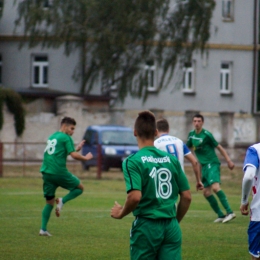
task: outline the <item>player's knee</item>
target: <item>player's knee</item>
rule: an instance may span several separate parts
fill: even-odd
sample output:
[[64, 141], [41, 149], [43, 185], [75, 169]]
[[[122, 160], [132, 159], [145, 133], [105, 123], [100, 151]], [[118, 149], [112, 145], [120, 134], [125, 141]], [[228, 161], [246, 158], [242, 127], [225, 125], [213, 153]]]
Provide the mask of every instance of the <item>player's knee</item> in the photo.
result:
[[56, 197], [54, 196], [45, 196], [46, 201], [50, 201], [54, 199]]
[[205, 198], [210, 196], [211, 195], [211, 191], [207, 190], [204, 189], [203, 194]]
[[45, 196], [46, 202], [46, 204], [49, 204], [53, 206], [55, 201], [55, 196]]
[[216, 193], [221, 190], [220, 186], [217, 182], [216, 184], [212, 185], [212, 189], [214, 193]]
[[82, 193], [84, 191], [84, 187], [82, 183], [81, 183], [76, 187], [81, 190], [82, 190]]

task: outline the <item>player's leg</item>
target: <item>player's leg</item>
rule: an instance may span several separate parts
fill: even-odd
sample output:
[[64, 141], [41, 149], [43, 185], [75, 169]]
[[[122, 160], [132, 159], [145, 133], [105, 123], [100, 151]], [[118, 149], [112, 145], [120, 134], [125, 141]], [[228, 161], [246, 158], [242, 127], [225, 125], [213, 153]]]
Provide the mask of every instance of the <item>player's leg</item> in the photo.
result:
[[169, 222], [165, 228], [165, 236], [162, 244], [158, 253], [158, 258], [156, 259], [163, 260], [170, 260], [168, 259], [175, 260], [181, 260], [181, 251], [182, 237], [182, 233], [179, 224], [175, 218], [171, 220], [164, 220]]
[[212, 188], [214, 192], [217, 196], [219, 199], [221, 203], [225, 209], [227, 213], [228, 214], [233, 213], [233, 212], [229, 204], [226, 196], [224, 192], [220, 187], [219, 183], [214, 183], [213, 185], [212, 183]]
[[74, 199], [83, 193], [84, 187], [82, 183], [80, 182], [79, 178], [74, 175], [70, 173], [67, 173], [67, 174], [63, 176], [62, 180], [59, 181], [60, 186], [70, 191], [69, 192], [69, 193], [62, 198], [57, 198], [56, 201], [57, 204], [56, 209], [56, 216], [59, 217], [60, 215], [61, 210], [64, 204], [73, 199]]
[[47, 230], [47, 225], [49, 221], [51, 215], [52, 209], [53, 211], [54, 199], [54, 195], [52, 199], [50, 199], [46, 198], [46, 204], [42, 211], [42, 218], [41, 227], [39, 235], [46, 236], [51, 236], [51, 235]]
[[52, 182], [53, 176], [49, 174], [44, 174], [43, 172], [42, 176], [43, 180], [43, 188], [44, 196], [46, 200], [46, 204], [43, 209], [42, 212], [42, 218], [41, 227], [39, 235], [46, 236], [51, 236], [49, 232], [47, 230], [47, 225], [49, 221], [54, 204], [55, 198], [55, 192], [57, 188], [57, 186]]
[[211, 187], [204, 187], [203, 193], [205, 197], [209, 203], [209, 204], [213, 210], [218, 216], [218, 218], [213, 221], [216, 223], [218, 223], [223, 221], [225, 217], [225, 216], [221, 209], [220, 208], [218, 203], [215, 197], [211, 192]]
[[235, 218], [236, 216], [233, 212], [231, 208], [226, 195], [222, 189], [220, 187], [220, 182], [221, 184], [220, 177], [220, 165], [218, 164], [212, 164], [211, 166], [210, 177], [213, 183], [211, 184], [213, 191], [217, 196], [222, 205], [226, 211], [227, 214], [224, 220], [223, 219], [223, 223], [225, 223]]
[[71, 175], [72, 176], [68, 177], [66, 187], [64, 187], [70, 191], [66, 196], [65, 195], [62, 199], [63, 204], [64, 204], [73, 199], [74, 199], [83, 193], [84, 189], [84, 187], [83, 185], [77, 177], [71, 174]]
[[248, 229], [248, 235], [249, 253], [250, 253], [253, 260], [259, 260], [260, 258], [260, 221], [250, 221]]
[[211, 166], [206, 165], [202, 167], [202, 181], [204, 186], [203, 193], [204, 196], [208, 202], [210, 206], [213, 210], [218, 216], [219, 217], [215, 220], [213, 221], [216, 223], [221, 222], [224, 220], [225, 216], [221, 209], [220, 208], [218, 203], [215, 197], [212, 193], [211, 180], [211, 174], [210, 169], [211, 171]]
[[140, 260], [144, 259], [149, 260], [155, 260], [156, 256], [161, 244], [164, 237], [164, 229], [158, 225], [156, 220], [140, 218], [139, 217], [133, 222], [130, 234], [130, 260]]

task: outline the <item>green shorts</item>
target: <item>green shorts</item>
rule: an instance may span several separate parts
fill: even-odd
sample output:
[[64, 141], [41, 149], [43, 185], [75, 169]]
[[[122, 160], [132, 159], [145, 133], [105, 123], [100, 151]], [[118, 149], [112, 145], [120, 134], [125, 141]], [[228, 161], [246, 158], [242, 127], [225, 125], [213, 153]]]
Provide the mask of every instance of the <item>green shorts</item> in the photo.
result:
[[158, 220], [137, 217], [135, 221], [133, 222], [132, 227], [130, 234], [130, 252], [131, 260], [141, 260], [139, 259], [153, 260], [157, 259], [164, 260], [181, 260], [181, 251], [182, 235], [181, 230], [179, 224], [175, 218], [171, 219], [156, 219]]
[[50, 196], [55, 196], [55, 192], [58, 187], [61, 187], [68, 190], [72, 190], [76, 188], [80, 183], [80, 180], [74, 175], [69, 172], [66, 173], [60, 174], [59, 175], [55, 174], [52, 174], [42, 173], [44, 198], [45, 197]]
[[212, 164], [206, 164], [202, 166], [202, 182], [204, 186], [204, 187], [208, 187], [212, 185], [214, 183], [221, 183], [220, 178], [220, 164], [218, 163], [214, 163]]

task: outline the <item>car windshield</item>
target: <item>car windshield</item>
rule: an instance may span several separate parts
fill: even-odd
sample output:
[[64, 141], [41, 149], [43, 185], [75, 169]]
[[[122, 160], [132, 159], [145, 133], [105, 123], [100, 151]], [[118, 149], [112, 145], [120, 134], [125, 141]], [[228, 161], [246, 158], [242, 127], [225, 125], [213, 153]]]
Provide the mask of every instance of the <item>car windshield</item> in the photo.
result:
[[137, 141], [132, 131], [103, 131], [102, 134], [102, 144], [104, 144], [109, 145], [107, 144], [116, 145], [132, 145], [136, 146], [137, 145]]

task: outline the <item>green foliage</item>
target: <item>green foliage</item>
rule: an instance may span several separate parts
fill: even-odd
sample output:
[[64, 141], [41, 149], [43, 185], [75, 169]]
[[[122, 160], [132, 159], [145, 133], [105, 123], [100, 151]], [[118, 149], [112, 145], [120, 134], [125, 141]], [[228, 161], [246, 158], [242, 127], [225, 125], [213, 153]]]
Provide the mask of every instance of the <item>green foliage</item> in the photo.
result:
[[40, 44], [44, 47], [58, 48], [63, 44], [65, 48], [65, 54], [70, 55], [76, 48], [81, 51], [81, 59], [74, 71], [74, 80], [82, 80], [81, 93], [88, 93], [100, 75], [102, 75], [103, 91], [108, 92], [111, 85], [117, 84], [118, 90], [118, 97], [122, 102], [127, 94], [145, 99], [147, 95], [147, 79], [143, 69], [146, 62], [151, 60], [162, 69], [158, 90], [167, 86], [174, 73], [177, 61], [183, 62], [191, 59], [192, 53], [197, 48], [204, 50], [205, 43], [209, 38], [210, 21], [215, 4], [215, 0], [188, 0], [184, 1], [156, 0], [141, 0], [137, 1], [129, 0], [73, 0], [53, 0], [48, 8], [44, 8], [45, 0], [28, 0], [18, 3], [18, 17], [16, 21], [16, 26], [24, 26], [24, 36], [28, 38], [30, 47]]
[[17, 93], [11, 89], [4, 88], [0, 88], [0, 130], [2, 129], [4, 120], [3, 117], [3, 104], [5, 103], [9, 111], [13, 114], [15, 123], [15, 129], [17, 136], [21, 136], [25, 128], [25, 111], [23, 107], [21, 96]]
[[0, 19], [1, 17], [3, 12], [4, 6], [4, 0], [0, 0]]

